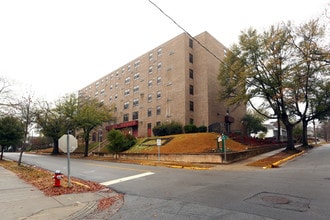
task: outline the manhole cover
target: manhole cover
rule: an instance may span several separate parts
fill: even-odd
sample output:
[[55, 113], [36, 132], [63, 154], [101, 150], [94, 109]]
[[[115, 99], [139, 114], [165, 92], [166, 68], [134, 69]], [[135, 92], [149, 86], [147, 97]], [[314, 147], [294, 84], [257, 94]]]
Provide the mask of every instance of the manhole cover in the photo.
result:
[[294, 196], [286, 194], [282, 194], [267, 192], [262, 192], [244, 200], [247, 202], [268, 207], [274, 208], [290, 210], [302, 212], [307, 211], [309, 208], [310, 200], [306, 198]]
[[284, 197], [278, 196], [263, 196], [261, 199], [266, 202], [277, 204], [286, 204], [290, 203], [290, 200]]

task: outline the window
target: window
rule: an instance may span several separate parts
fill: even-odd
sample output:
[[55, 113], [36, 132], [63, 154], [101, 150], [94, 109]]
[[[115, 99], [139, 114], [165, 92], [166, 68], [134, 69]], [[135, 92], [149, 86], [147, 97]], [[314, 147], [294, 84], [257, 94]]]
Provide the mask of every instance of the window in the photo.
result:
[[160, 123], [162, 122], [158, 121], [156, 122], [156, 126], [158, 126], [162, 124]]
[[148, 96], [148, 102], [151, 102], [152, 100], [152, 95], [150, 93]]
[[152, 80], [149, 80], [148, 83], [148, 87], [152, 87]]
[[133, 102], [133, 107], [135, 107], [139, 105], [139, 100], [138, 99], [134, 99]]
[[157, 91], [157, 99], [160, 99], [161, 97], [161, 91]]
[[129, 84], [130, 82], [130, 77], [127, 77], [125, 80], [125, 84]]
[[136, 73], [135, 75], [134, 73], [134, 80], [138, 80], [140, 77], [140, 73]]
[[162, 66], [162, 63], [160, 61], [157, 65], [157, 70], [160, 70]]
[[129, 121], [129, 115], [128, 114], [124, 114], [123, 117], [123, 121], [125, 122]]
[[125, 71], [125, 68], [122, 68], [121, 72], [122, 72], [123, 75]]
[[115, 94], [115, 95], [114, 99], [117, 100], [118, 98], [118, 94]]
[[105, 90], [103, 88], [100, 92], [100, 95], [105, 95]]
[[124, 96], [128, 96], [130, 93], [129, 89], [126, 89], [124, 92]]
[[190, 95], [194, 95], [194, 87], [195, 86], [191, 85], [189, 87], [189, 93]]
[[127, 70], [128, 71], [132, 70], [131, 69], [131, 65], [128, 65]]
[[191, 39], [189, 39], [189, 47], [192, 48], [193, 48], [193, 40]]
[[148, 108], [147, 112], [147, 116], [150, 117], [152, 116], [152, 109], [150, 108]]
[[189, 78], [193, 79], [194, 77], [194, 71], [191, 69], [189, 69]]
[[157, 55], [160, 56], [161, 56], [162, 52], [162, 51], [161, 47], [159, 50], [158, 48]]
[[112, 91], [113, 85], [110, 85], [110, 91]]
[[118, 88], [118, 84], [119, 85], [117, 81], [115, 84], [115, 88]]
[[138, 118], [138, 111], [132, 113], [132, 118], [133, 120], [137, 120]]
[[150, 75], [153, 71], [153, 67], [151, 65], [148, 70], [148, 71]]
[[193, 63], [193, 55], [191, 54], [189, 54], [189, 62], [192, 63]]
[[157, 84], [159, 85], [161, 82], [161, 77], [159, 77], [161, 76], [157, 77]]
[[133, 92], [136, 93], [139, 91], [139, 86], [135, 86], [133, 89]]
[[140, 60], [137, 60], [134, 64], [134, 68], [137, 68], [140, 64]]
[[129, 107], [129, 102], [125, 102], [124, 105], [124, 109], [128, 109]]
[[156, 114], [159, 115], [161, 115], [161, 107], [159, 106], [157, 106], [156, 110]]
[[194, 111], [194, 102], [192, 101], [190, 101], [190, 103], [189, 107], [190, 111]]
[[109, 97], [109, 102], [112, 102], [112, 96]]
[[149, 60], [152, 61], [153, 59], [153, 53], [150, 53], [149, 56]]

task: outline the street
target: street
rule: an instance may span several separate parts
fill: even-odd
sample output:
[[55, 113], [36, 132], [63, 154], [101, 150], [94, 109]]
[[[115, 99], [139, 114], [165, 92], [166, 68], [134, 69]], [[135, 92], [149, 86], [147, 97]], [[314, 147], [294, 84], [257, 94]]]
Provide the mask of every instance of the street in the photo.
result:
[[[118, 213], [114, 215], [111, 219], [168, 219], [296, 219], [330, 219], [330, 211], [329, 207], [330, 197], [330, 144], [318, 147], [287, 163], [276, 169], [266, 169], [233, 165], [219, 165], [209, 170], [190, 170], [151, 166], [147, 166], [76, 159], [71, 159], [71, 176], [102, 183], [117, 191], [125, 194], [125, 204]], [[67, 171], [67, 159], [63, 157], [45, 156], [30, 154], [23, 154], [23, 162], [41, 167], [53, 171], [60, 169], [65, 175]], [[17, 159], [19, 154], [13, 153], [5, 153], [5, 158]]]

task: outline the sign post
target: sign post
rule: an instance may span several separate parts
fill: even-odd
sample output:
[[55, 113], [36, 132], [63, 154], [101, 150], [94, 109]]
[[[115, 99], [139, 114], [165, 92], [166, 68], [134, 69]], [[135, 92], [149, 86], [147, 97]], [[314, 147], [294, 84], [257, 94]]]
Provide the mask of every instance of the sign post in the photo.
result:
[[222, 136], [222, 151], [224, 154], [224, 158], [226, 162], [226, 152], [225, 141], [227, 138], [227, 137], [224, 133]]
[[68, 183], [68, 187], [71, 187], [70, 172], [70, 152], [72, 152], [76, 150], [78, 146], [77, 141], [77, 140], [73, 135], [69, 134], [69, 130], [66, 135], [61, 136], [61, 137], [59, 140], [59, 148], [65, 153], [67, 153], [67, 169]]
[[160, 149], [161, 143], [161, 139], [157, 139], [158, 153], [158, 163], [160, 160]]

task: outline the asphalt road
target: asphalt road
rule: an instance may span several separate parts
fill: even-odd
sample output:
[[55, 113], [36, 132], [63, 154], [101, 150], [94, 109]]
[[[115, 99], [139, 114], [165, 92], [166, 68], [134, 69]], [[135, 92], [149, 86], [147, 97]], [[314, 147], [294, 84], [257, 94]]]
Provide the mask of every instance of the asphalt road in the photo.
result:
[[[242, 165], [220, 165], [210, 170], [190, 170], [151, 166], [146, 166], [72, 159], [70, 160], [71, 176], [102, 183], [117, 191], [125, 194], [125, 203], [121, 210], [110, 219], [288, 219], [292, 220], [315, 219], [330, 219], [330, 144], [316, 148], [276, 169], [269, 169], [253, 168]], [[60, 169], [65, 175], [67, 171], [67, 159], [59, 157], [23, 154], [23, 162], [38, 166], [53, 171]], [[19, 154], [13, 153], [6, 153], [5, 158], [17, 159]]]

